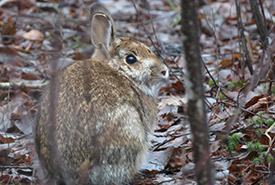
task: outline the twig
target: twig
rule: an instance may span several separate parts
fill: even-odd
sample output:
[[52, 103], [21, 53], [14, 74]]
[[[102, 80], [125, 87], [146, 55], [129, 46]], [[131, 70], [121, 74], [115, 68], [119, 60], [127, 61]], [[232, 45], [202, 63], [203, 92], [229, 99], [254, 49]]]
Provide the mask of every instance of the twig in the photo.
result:
[[247, 46], [247, 41], [244, 35], [244, 27], [242, 21], [240, 6], [240, 0], [235, 0], [236, 9], [237, 13], [237, 17], [239, 30], [242, 42], [242, 47], [244, 51], [246, 60], [246, 63], [249, 69], [251, 75], [253, 75], [253, 69], [250, 57], [249, 58], [249, 54]]
[[39, 84], [35, 84], [23, 82], [1, 82], [0, 85], [0, 89], [18, 88], [22, 88], [26, 87], [33, 88], [41, 88], [47, 85], [48, 85], [49, 81], [44, 81], [46, 82], [43, 82]]
[[268, 69], [265, 69], [265, 65], [267, 65], [263, 62], [265, 62], [266, 52], [265, 48], [264, 50], [263, 48], [263, 52], [258, 62], [258, 64], [254, 73], [251, 78], [250, 83], [251, 81], [250, 90], [254, 91], [255, 86], [256, 88], [260, 81], [261, 80], [264, 78], [266, 78], [266, 76], [261, 76], [261, 74], [266, 74], [266, 73]]
[[169, 182], [175, 181], [175, 179], [172, 179], [168, 180], [164, 180], [161, 182], [157, 183], [157, 185], [160, 185], [164, 183], [168, 183], [169, 185]]
[[250, 169], [258, 173], [266, 174], [270, 174], [270, 171], [268, 171], [258, 170], [251, 167], [249, 167]]
[[149, 8], [150, 8], [149, 3], [145, 3], [147, 4], [147, 11], [149, 15], [149, 17], [151, 24], [155, 39], [156, 39], [157, 45], [160, 45], [159, 40], [156, 33], [155, 28], [155, 27], [152, 20], [151, 15]]
[[251, 40], [249, 36], [249, 33], [247, 32], [245, 32], [244, 35], [246, 39], [247, 43], [248, 53], [249, 53], [249, 57], [252, 63], [254, 63], [254, 60], [252, 47]]
[[161, 143], [158, 144], [154, 146], [153, 152], [154, 151], [160, 150], [159, 149], [160, 147], [170, 142], [171, 141], [172, 141], [180, 137], [184, 137], [185, 136], [190, 135], [190, 133], [186, 134], [182, 134], [175, 136], [171, 137], [173, 138], [167, 139]]
[[[170, 73], [174, 76], [175, 76], [176, 79], [184, 85], [183, 81], [182, 80], [178, 78], [178, 76], [174, 74], [174, 73], [171, 69], [166, 63], [164, 58], [162, 57], [158, 48], [152, 39], [149, 35], [142, 21], [142, 24], [141, 24], [145, 33], [146, 33], [148, 38], [152, 44], [155, 49], [155, 50], [160, 58], [161, 58], [162, 62], [168, 67], [169, 71], [169, 73]], [[134, 1], [135, 0], [132, 0], [132, 3], [135, 9], [137, 16], [138, 18], [139, 16], [138, 10]], [[155, 28], [154, 30], [154, 34], [156, 35]], [[153, 25], [153, 22], [150, 23]]]
[[201, 57], [201, 61], [203, 65], [206, 70], [207, 73], [212, 80], [215, 86], [216, 87], [221, 90], [219, 91], [227, 98], [233, 102], [236, 103], [236, 101], [231, 98], [224, 93], [219, 85], [218, 85], [208, 69], [202, 58]]
[[261, 15], [259, 8], [259, 4], [257, 0], [250, 0], [250, 2], [252, 13], [256, 23], [258, 31], [259, 31], [260, 35], [261, 41], [264, 47], [265, 50], [267, 46], [266, 38], [267, 40], [267, 31], [265, 18], [264, 13], [262, 6], [262, 3], [260, 3], [262, 12], [263, 15]]
[[271, 148], [275, 140], [275, 138], [274, 136], [272, 140], [271, 137], [268, 133], [272, 130], [275, 125], [275, 123], [274, 123], [265, 131], [265, 135], [268, 137], [269, 141], [269, 147], [266, 153], [270, 153]]
[[[215, 50], [216, 51], [214, 55], [215, 56], [216, 56], [217, 61], [221, 55], [220, 46], [218, 42], [218, 41], [217, 37], [216, 32], [215, 17], [213, 16], [216, 14], [214, 14], [212, 9], [212, 27], [207, 18], [205, 19], [206, 21], [206, 23], [210, 29], [211, 33], [212, 32], [215, 42], [216, 45]], [[206, 15], [205, 9], [203, 9], [204, 14]]]
[[[147, 36], [150, 41], [157, 52], [158, 53], [159, 53], [158, 48], [152, 39], [149, 35], [142, 21], [142, 24], [141, 24], [143, 28], [143, 29]], [[134, 0], [132, 0], [132, 3], [135, 9], [137, 16], [138, 17], [139, 17], [139, 13], [135, 3]], [[156, 34], [155, 32], [154, 34]]]
[[8, 166], [0, 166], [0, 168], [5, 169], [13, 168], [22, 169], [33, 169], [33, 167], [31, 166], [12, 166], [6, 165]]
[[[211, 26], [207, 18], [206, 21], [206, 22], [209, 28], [210, 28], [215, 40], [216, 45], [217, 47], [215, 48], [216, 52], [214, 55], [215, 55], [218, 60], [220, 55], [221, 57], [220, 47], [218, 43], [218, 40], [216, 34], [216, 28], [214, 22], [214, 17], [212, 17], [213, 21], [213, 26]], [[215, 87], [219, 90], [222, 95], [223, 95], [228, 99], [235, 103], [237, 102], [235, 101], [231, 98], [226, 95], [221, 88], [216, 82], [215, 80], [208, 69], [202, 57], [202, 54], [201, 56], [201, 60], [204, 67], [207, 73], [213, 82]], [[203, 8], [204, 14], [206, 14], [204, 9]], [[214, 13], [211, 14], [214, 16]]]

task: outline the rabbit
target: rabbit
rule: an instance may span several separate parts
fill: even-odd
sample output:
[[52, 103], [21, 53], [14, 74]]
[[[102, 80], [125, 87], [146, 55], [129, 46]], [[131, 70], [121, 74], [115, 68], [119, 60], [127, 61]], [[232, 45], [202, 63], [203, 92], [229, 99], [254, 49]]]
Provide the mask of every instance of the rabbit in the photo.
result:
[[149, 137], [157, 112], [157, 104], [156, 97], [161, 86], [167, 83], [169, 76], [169, 71], [167, 67], [147, 46], [133, 38], [116, 36], [114, 22], [108, 10], [102, 5], [97, 3], [91, 6], [91, 42], [95, 47], [95, 51], [90, 59], [75, 62], [54, 76], [50, 84], [45, 90], [41, 98], [35, 126], [35, 144], [40, 163], [46, 174], [47, 184], [91, 184], [95, 185], [120, 184], [128, 184], [139, 171], [146, 158], [149, 145]]

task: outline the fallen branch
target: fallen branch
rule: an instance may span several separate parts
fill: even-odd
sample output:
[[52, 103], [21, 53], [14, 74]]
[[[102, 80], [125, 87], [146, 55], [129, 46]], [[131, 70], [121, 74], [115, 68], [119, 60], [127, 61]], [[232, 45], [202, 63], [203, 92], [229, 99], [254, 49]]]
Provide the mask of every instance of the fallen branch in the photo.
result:
[[22, 88], [26, 87], [33, 88], [41, 88], [45, 86], [50, 82], [48, 81], [44, 81], [46, 82], [43, 82], [39, 84], [35, 84], [23, 82], [1, 82], [0, 85], [0, 89], [4, 89], [17, 88]]
[[33, 169], [33, 166], [12, 166], [6, 165], [8, 166], [0, 166], [1, 169], [8, 169], [12, 168], [23, 169]]

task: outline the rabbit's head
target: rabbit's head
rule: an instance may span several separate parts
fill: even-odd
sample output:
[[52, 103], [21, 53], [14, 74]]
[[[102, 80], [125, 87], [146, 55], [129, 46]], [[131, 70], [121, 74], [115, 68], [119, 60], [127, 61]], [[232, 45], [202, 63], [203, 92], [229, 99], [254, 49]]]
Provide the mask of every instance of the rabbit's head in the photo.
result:
[[114, 22], [108, 10], [99, 4], [97, 4], [92, 6], [91, 11], [91, 40], [93, 44], [96, 48], [95, 52], [92, 56], [93, 60], [99, 60], [104, 61], [111, 67], [122, 74], [126, 77], [147, 95], [156, 96], [160, 87], [167, 81], [169, 73], [168, 69], [164, 63], [150, 50], [150, 48], [135, 39], [126, 37], [116, 37], [115, 30]]

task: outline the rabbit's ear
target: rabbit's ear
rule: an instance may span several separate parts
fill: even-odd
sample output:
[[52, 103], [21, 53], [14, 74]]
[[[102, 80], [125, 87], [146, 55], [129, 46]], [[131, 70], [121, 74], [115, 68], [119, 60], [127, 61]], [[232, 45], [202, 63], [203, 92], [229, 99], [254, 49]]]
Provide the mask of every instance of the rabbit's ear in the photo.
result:
[[91, 6], [91, 39], [92, 43], [96, 48], [101, 50], [105, 53], [107, 53], [112, 45], [113, 42], [115, 37], [115, 33], [114, 22], [108, 10], [100, 4], [97, 3]]

